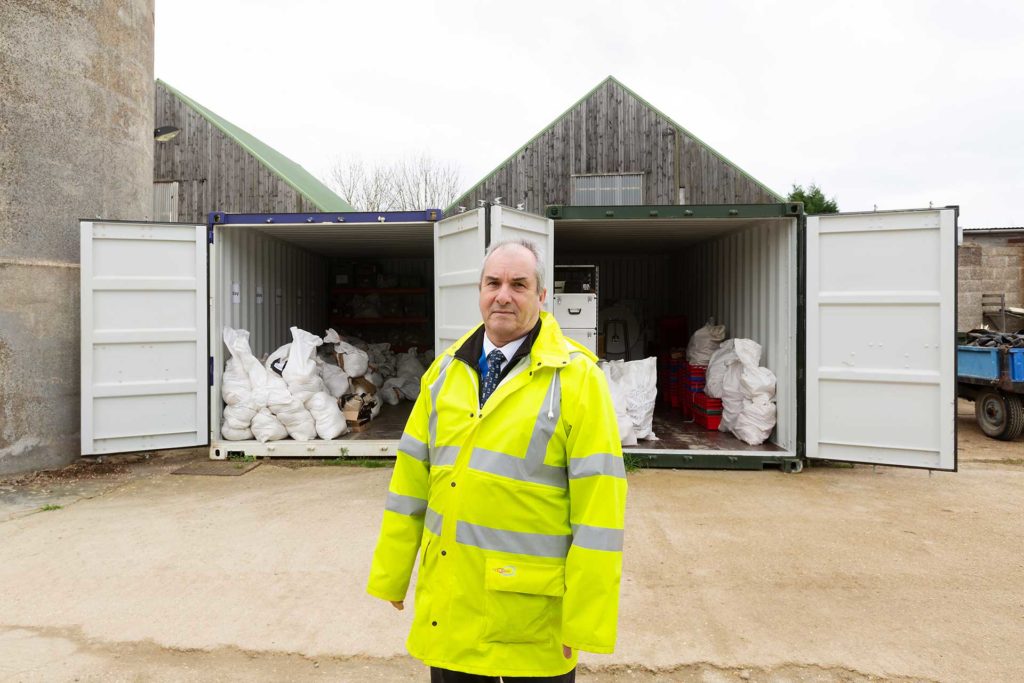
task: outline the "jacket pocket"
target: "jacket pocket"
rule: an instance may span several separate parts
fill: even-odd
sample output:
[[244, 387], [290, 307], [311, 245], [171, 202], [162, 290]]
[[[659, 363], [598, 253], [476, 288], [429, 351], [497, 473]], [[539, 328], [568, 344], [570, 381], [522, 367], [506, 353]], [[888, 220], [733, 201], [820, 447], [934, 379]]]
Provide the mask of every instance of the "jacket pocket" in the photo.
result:
[[494, 559], [487, 559], [485, 565], [485, 621], [483, 638], [484, 642], [521, 643], [537, 643], [552, 640], [560, 627], [561, 615], [561, 597], [564, 593], [564, 566]]

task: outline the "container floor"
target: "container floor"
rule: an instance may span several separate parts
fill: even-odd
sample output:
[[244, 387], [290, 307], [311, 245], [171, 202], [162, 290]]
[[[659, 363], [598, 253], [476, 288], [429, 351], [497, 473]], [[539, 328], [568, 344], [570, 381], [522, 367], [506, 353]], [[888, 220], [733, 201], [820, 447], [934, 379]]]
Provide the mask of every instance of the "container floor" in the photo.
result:
[[658, 405], [654, 414], [652, 427], [658, 441], [638, 441], [637, 447], [625, 447], [627, 451], [633, 448], [645, 450], [718, 450], [729, 451], [772, 452], [785, 450], [775, 444], [768, 442], [757, 447], [744, 443], [729, 433], [708, 430], [692, 422], [685, 422], [678, 411], [666, 406]]
[[[653, 429], [658, 441], [639, 441], [636, 448], [647, 450], [710, 450], [764, 452], [777, 452], [785, 450], [770, 442], [757, 446], [752, 446], [737, 439], [732, 434], [706, 430], [693, 422], [685, 422], [677, 410], [659, 405], [654, 412]], [[369, 428], [361, 432], [349, 432], [338, 440], [369, 440], [400, 439], [414, 403], [410, 401], [402, 401], [396, 406], [384, 405], [378, 417], [371, 421]]]
[[400, 440], [415, 402], [403, 400], [395, 406], [385, 404], [376, 418], [370, 421], [369, 425], [364, 431], [358, 432], [351, 431], [340, 437], [338, 441], [379, 440]]

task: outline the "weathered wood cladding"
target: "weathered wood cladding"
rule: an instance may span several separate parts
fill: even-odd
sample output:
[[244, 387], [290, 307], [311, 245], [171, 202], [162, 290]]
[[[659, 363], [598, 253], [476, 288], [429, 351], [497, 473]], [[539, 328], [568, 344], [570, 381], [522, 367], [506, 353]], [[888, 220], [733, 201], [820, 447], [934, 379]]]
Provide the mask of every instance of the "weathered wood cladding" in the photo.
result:
[[490, 175], [460, 198], [458, 203], [470, 208], [479, 200], [501, 197], [506, 205], [525, 203], [527, 210], [539, 212], [548, 204], [572, 204], [571, 179], [572, 175], [595, 174], [643, 173], [644, 204], [678, 204], [680, 186], [685, 189], [685, 203], [690, 204], [772, 203], [779, 200], [752, 178], [691, 136], [612, 79], [608, 79]]
[[267, 213], [319, 211], [316, 206], [209, 121], [157, 82], [155, 104], [156, 126], [174, 125], [181, 130], [172, 141], [154, 143], [154, 181], [178, 181], [178, 221], [206, 223], [208, 213], [212, 211]]

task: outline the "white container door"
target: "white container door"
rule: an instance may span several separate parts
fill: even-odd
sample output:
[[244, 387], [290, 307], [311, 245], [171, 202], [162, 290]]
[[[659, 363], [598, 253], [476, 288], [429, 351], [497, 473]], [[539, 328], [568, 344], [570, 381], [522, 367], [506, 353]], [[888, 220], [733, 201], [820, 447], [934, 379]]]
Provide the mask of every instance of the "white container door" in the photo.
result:
[[435, 313], [435, 354], [439, 355], [448, 347], [481, 322], [478, 301], [479, 270], [486, 247], [485, 224], [485, 208], [480, 208], [442, 220], [434, 224]]
[[81, 454], [98, 454], [207, 445], [209, 434], [208, 408], [207, 243], [205, 225], [98, 222], [81, 222]]
[[491, 206], [491, 243], [505, 240], [521, 238], [533, 241], [540, 247], [545, 265], [545, 286], [549, 291], [543, 306], [544, 310], [551, 312], [554, 277], [553, 267], [554, 257], [554, 249], [553, 220], [540, 215], [500, 206]]
[[807, 218], [806, 453], [811, 458], [946, 470], [956, 470], [955, 435], [956, 385], [955, 367], [956, 221], [954, 209], [812, 216]]

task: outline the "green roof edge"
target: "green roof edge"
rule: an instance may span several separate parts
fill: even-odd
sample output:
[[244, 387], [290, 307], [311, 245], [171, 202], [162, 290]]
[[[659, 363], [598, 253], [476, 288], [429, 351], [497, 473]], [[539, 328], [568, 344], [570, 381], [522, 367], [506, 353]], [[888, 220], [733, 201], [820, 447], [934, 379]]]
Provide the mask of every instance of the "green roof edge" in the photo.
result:
[[[299, 164], [244, 130], [205, 107], [161, 79], [156, 79], [156, 83], [168, 90], [255, 158], [279, 178], [312, 203], [321, 211], [356, 211], [354, 207], [335, 193], [321, 181]], [[283, 162], [294, 167], [289, 174], [287, 169], [281, 168]], [[299, 179], [294, 178], [295, 175], [305, 176]], [[280, 157], [275, 159], [269, 156]], [[313, 185], [304, 187], [304, 184]]]
[[455, 200], [450, 206], [445, 209], [446, 214], [475, 189], [545, 133], [568, 115], [578, 106], [593, 95], [609, 82], [613, 82], [682, 132], [705, 147], [713, 154], [721, 160], [729, 164], [777, 199], [780, 203], [787, 201], [784, 197], [769, 188], [750, 174], [692, 133], [613, 76], [609, 75], [569, 107], [529, 140], [495, 167]]

